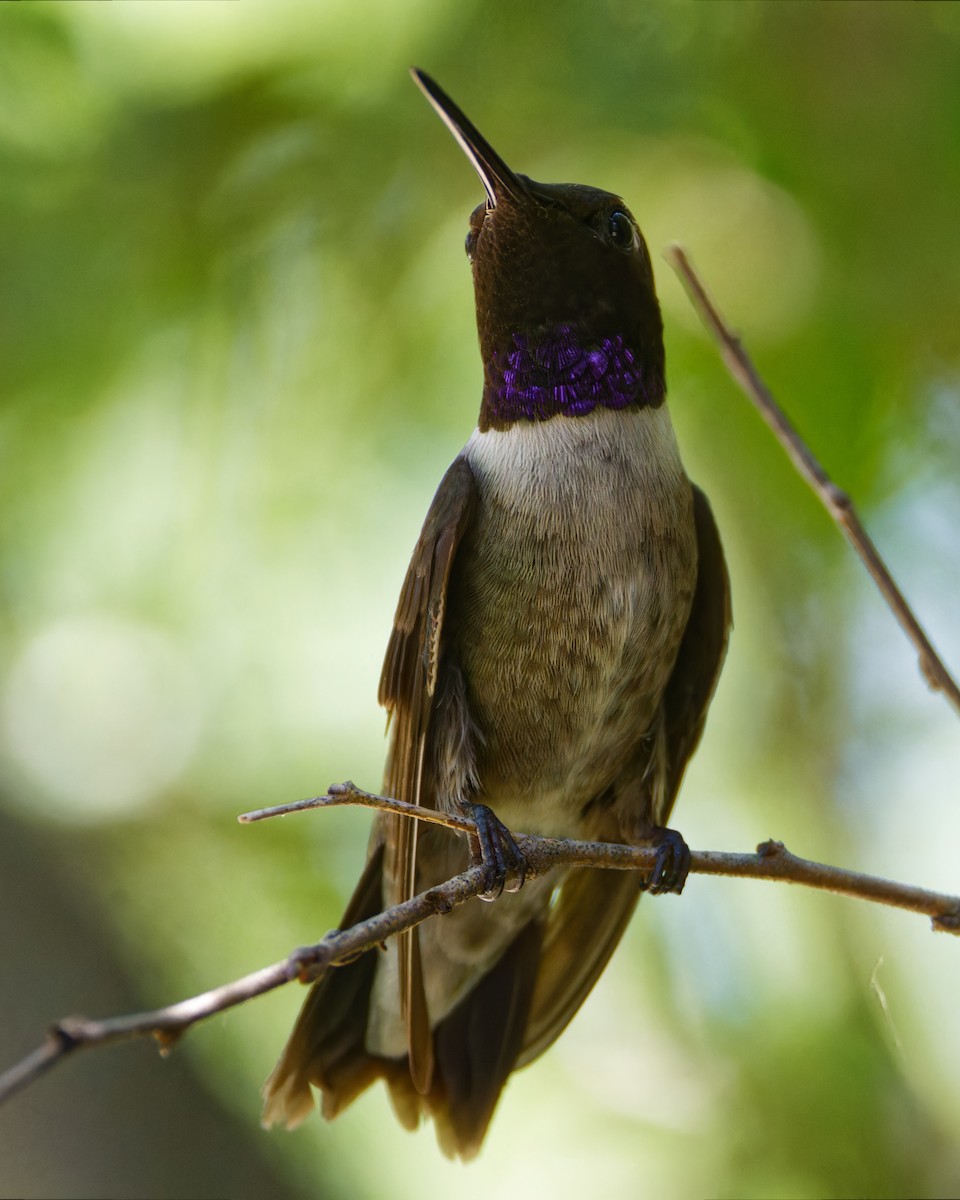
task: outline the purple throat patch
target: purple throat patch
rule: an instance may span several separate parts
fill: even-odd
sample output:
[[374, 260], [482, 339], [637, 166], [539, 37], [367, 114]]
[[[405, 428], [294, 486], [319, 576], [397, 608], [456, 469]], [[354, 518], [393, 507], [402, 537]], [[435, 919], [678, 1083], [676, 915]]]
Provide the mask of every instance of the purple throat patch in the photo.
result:
[[488, 400], [495, 415], [500, 419], [542, 421], [559, 414], [570, 416], [585, 415], [597, 407], [616, 409], [658, 401], [662, 394], [662, 384], [645, 378], [633, 350], [625, 344], [621, 335], [605, 338], [597, 344], [584, 347], [572, 325], [562, 325], [548, 336], [535, 341], [521, 334], [513, 334], [513, 348], [505, 352], [493, 351], [491, 386], [488, 391]]

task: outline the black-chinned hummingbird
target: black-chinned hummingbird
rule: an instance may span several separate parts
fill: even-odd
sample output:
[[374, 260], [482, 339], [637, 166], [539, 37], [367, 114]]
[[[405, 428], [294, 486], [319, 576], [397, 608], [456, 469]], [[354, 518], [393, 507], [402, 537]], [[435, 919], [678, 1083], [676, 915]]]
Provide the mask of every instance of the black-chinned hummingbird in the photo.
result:
[[[433, 79], [415, 68], [412, 75], [478, 172], [487, 197], [471, 214], [466, 244], [473, 272], [484, 383], [478, 426], [438, 486], [405, 578], [383, 667], [379, 697], [393, 721], [384, 789], [390, 796], [475, 817], [479, 835], [473, 848], [448, 830], [394, 816], [376, 818], [365, 869], [341, 924], [349, 926], [461, 871], [479, 846], [495, 893], [508, 875], [514, 886], [489, 907], [472, 901], [321, 977], [313, 986], [278, 1065], [265, 1085], [264, 1123], [298, 1124], [313, 1108], [311, 1084], [321, 1089], [323, 1115], [332, 1119], [377, 1078], [384, 1078], [400, 1121], [410, 1128], [432, 1115], [443, 1151], [469, 1158], [478, 1151], [507, 1077], [553, 1043], [582, 1004], [622, 936], [641, 891], [680, 891], [690, 861], [686, 844], [667, 824], [687, 762], [699, 741], [725, 652], [730, 624], [729, 586], [721, 544], [707, 500], [684, 473], [667, 409], [662, 323], [647, 246], [621, 198], [588, 186], [542, 184], [513, 172]], [[634, 873], [565, 867], [525, 883], [511, 828], [546, 835], [656, 845], [656, 866], [641, 887]]]

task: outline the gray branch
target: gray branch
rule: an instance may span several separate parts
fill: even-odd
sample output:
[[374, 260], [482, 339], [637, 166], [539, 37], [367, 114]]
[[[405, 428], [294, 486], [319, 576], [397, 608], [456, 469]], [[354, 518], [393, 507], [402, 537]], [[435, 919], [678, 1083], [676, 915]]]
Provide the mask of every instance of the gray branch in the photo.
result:
[[[50, 1030], [44, 1043], [0, 1076], [0, 1105], [76, 1050], [152, 1036], [165, 1054], [192, 1025], [296, 980], [308, 984], [326, 970], [381, 945], [389, 937], [449, 911], [485, 891], [485, 871], [474, 867], [349, 929], [330, 932], [316, 944], [295, 949], [282, 960], [225, 985], [156, 1010], [98, 1020], [81, 1017], [62, 1018]], [[898, 907], [929, 916], [935, 930], [960, 933], [960, 898], [798, 858], [777, 841], [767, 841], [753, 854], [692, 851], [691, 873], [784, 881]], [[526, 861], [528, 879], [563, 865], [643, 872], [653, 867], [654, 849], [523, 835], [514, 835]], [[246, 823], [305, 809], [357, 804], [447, 825], [463, 833], [474, 829], [470, 821], [362, 791], [350, 783], [332, 787], [327, 795], [244, 815], [240, 820]]]
[[692, 303], [717, 344], [728, 371], [754, 405], [787, 453], [798, 472], [809, 485], [859, 556], [918, 656], [920, 668], [930, 687], [943, 693], [960, 715], [960, 691], [902, 593], [861, 521], [850, 497], [833, 482], [770, 393], [749, 356], [720, 313], [682, 248], [675, 245], [666, 250], [666, 258], [683, 282]]

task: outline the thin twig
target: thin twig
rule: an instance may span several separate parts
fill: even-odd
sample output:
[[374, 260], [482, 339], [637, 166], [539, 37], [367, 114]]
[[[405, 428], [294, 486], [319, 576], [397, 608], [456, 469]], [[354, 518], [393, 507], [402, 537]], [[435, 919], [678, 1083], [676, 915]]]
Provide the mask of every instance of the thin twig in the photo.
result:
[[[483, 867], [472, 868], [347, 930], [330, 932], [316, 944], [293, 950], [285, 959], [230, 983], [166, 1007], [142, 1013], [99, 1020], [76, 1017], [63, 1018], [52, 1027], [44, 1043], [0, 1076], [0, 1105], [77, 1049], [152, 1036], [165, 1053], [193, 1024], [296, 980], [309, 983], [330, 967], [348, 961], [429, 918], [446, 913], [488, 888], [487, 875]], [[691, 857], [691, 873], [780, 880], [882, 903], [930, 916], [934, 930], [960, 933], [960, 898], [797, 858], [780, 843], [771, 841], [759, 846], [756, 855], [694, 850]], [[528, 880], [560, 866], [579, 865], [641, 872], [653, 868], [655, 848], [514, 835], [526, 862]], [[349, 782], [332, 787], [326, 796], [242, 815], [244, 822], [316, 807], [357, 804], [417, 819], [437, 821], [438, 813], [360, 790]], [[475, 826], [466, 818], [441, 817], [442, 822], [469, 833]]]
[[730, 373], [763, 417], [797, 469], [843, 532], [863, 562], [901, 627], [918, 654], [921, 671], [932, 689], [942, 692], [960, 714], [960, 689], [948, 671], [890, 573], [882, 557], [863, 526], [850, 497], [832, 481], [774, 399], [739, 340], [724, 320], [682, 248], [674, 244], [665, 253], [667, 260], [680, 277], [694, 306], [719, 346], [722, 357]]
[[436, 887], [346, 930], [330, 932], [316, 944], [295, 949], [284, 959], [225, 985], [157, 1010], [99, 1020], [77, 1017], [67, 1017], [53, 1024], [44, 1043], [0, 1076], [0, 1105], [74, 1050], [152, 1036], [164, 1053], [195, 1023], [296, 980], [309, 983], [329, 967], [342, 964], [379, 945], [389, 937], [449, 910], [485, 889], [488, 881], [482, 867], [474, 867]]
[[[960, 933], [960, 898], [804, 859], [791, 854], [781, 842], [770, 840], [759, 846], [755, 854], [708, 851], [692, 851], [690, 873], [785, 881], [904, 909], [930, 916], [936, 930]], [[652, 866], [655, 852], [651, 848], [513, 834], [527, 861], [527, 879], [560, 865], [583, 865], [606, 869], [632, 869], [642, 871]], [[437, 811], [362, 790], [350, 781], [330, 786], [327, 795], [243, 814], [238, 819], [243, 823], [307, 809], [354, 804], [442, 825], [471, 834], [476, 827], [470, 819]]]
[[441, 825], [460, 832], [471, 833], [475, 831], [475, 823], [467, 818], [395, 799], [391, 799], [362, 790], [350, 781], [340, 784], [331, 785], [326, 794], [252, 811], [242, 814], [237, 818], [240, 823], [251, 823], [277, 816], [285, 816], [297, 812], [348, 805], [367, 807], [410, 817], [429, 823]]

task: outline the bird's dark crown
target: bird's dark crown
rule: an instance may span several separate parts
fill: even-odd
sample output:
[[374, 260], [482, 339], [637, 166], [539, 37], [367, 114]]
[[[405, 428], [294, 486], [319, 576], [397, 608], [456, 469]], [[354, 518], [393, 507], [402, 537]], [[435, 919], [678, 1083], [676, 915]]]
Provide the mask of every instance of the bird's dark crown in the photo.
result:
[[661, 318], [648, 250], [634, 219], [619, 196], [586, 185], [542, 184], [512, 171], [453, 102], [429, 77], [415, 70], [414, 77], [471, 160], [487, 191], [487, 198], [471, 215], [466, 244], [473, 270], [479, 338], [484, 367], [484, 389], [479, 428], [503, 428], [515, 422], [584, 415], [598, 407], [623, 409], [659, 405], [665, 397], [665, 368]]

